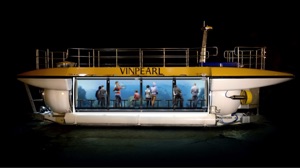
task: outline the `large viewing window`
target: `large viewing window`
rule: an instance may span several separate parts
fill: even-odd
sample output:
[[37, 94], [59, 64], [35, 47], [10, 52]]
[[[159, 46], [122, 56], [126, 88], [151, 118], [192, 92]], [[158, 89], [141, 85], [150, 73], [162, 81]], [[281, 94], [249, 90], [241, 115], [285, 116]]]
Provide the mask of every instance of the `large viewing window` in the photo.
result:
[[[76, 87], [74, 96], [76, 101], [75, 104], [76, 111], [105, 111], [110, 110], [125, 111], [137, 111], [141, 110], [154, 109], [172, 111], [173, 109], [174, 96], [173, 95], [173, 88], [175, 84], [181, 89], [182, 93], [183, 106], [179, 108], [186, 111], [205, 111], [207, 106], [207, 78], [203, 77], [77, 77], [75, 80], [75, 87]], [[156, 99], [153, 106], [147, 106], [145, 95], [145, 91], [148, 84], [151, 88], [155, 84], [157, 88], [157, 92]], [[101, 107], [98, 103], [98, 101], [95, 94], [99, 86], [103, 86], [107, 92], [105, 106]], [[198, 99], [196, 108], [192, 107], [192, 100], [191, 87], [195, 84], [199, 89]], [[122, 100], [120, 106], [116, 105], [116, 100], [115, 93], [114, 89], [116, 80], [121, 86], [120, 95]], [[140, 99], [133, 101], [134, 97], [134, 93], [137, 91], [140, 95]]]

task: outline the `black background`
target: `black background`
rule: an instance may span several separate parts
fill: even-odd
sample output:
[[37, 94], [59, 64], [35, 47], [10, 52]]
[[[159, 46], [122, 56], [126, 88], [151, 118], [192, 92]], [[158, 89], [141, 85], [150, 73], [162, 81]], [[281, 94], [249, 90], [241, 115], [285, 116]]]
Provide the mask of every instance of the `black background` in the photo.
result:
[[[214, 2], [165, 2], [156, 1], [130, 2], [125, 1], [106, 3], [93, 1], [81, 3], [70, 2], [65, 4], [52, 2], [38, 3], [13, 3], [5, 14], [3, 36], [10, 54], [5, 54], [5, 58], [9, 58], [14, 64], [14, 69], [9, 68], [13, 73], [14, 89], [18, 96], [11, 97], [15, 101], [9, 101], [13, 110], [8, 110], [7, 116], [4, 121], [5, 125], [16, 126], [22, 126], [21, 122], [26, 122], [27, 113], [32, 111], [24, 87], [21, 82], [16, 80], [16, 75], [22, 72], [34, 69], [35, 65], [35, 49], [45, 49], [64, 50], [71, 47], [103, 48], [107, 47], [118, 48], [128, 47], [132, 48], [147, 47], [200, 47], [202, 40], [202, 31], [203, 21], [214, 28], [208, 34], [208, 46], [218, 46], [221, 50], [231, 49], [235, 46], [267, 46], [267, 69], [289, 72], [295, 74], [296, 78], [292, 81], [278, 85], [262, 88], [261, 107], [263, 113], [273, 119], [276, 124], [282, 125], [290, 137], [286, 137], [286, 141], [275, 145], [282, 145], [286, 143], [295, 143], [298, 131], [299, 111], [297, 107], [299, 90], [296, 86], [297, 84], [299, 48], [299, 21], [297, 5], [285, 2], [281, 4], [256, 2], [251, 1], [242, 3]], [[8, 126], [2, 129], [11, 131]], [[295, 144], [295, 149], [299, 149], [299, 145]]]

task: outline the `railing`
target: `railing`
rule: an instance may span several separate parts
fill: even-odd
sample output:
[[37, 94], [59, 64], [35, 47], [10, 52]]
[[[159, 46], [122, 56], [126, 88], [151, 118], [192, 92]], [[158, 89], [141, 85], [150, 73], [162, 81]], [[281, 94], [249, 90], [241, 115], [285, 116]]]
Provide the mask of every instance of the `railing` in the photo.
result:
[[[61, 66], [93, 67], [121, 67], [119, 66], [128, 67], [192, 67], [201, 66], [199, 64], [201, 48], [96, 48], [70, 48], [65, 51], [50, 51], [49, 49], [43, 50], [36, 50], [36, 69], [47, 68], [53, 68]], [[266, 47], [236, 47], [232, 50], [225, 50], [223, 55], [226, 62], [237, 63], [238, 67], [245, 67], [261, 69], [265, 69]], [[206, 62], [214, 61], [214, 58], [218, 58], [218, 47], [207, 47], [206, 52]]]
[[266, 49], [266, 47], [249, 47], [239, 46], [237, 47], [236, 47], [232, 50], [228, 50], [224, 51], [224, 58], [225, 58], [227, 62], [234, 62], [238, 63], [239, 67], [243, 67], [259, 69], [265, 69]]

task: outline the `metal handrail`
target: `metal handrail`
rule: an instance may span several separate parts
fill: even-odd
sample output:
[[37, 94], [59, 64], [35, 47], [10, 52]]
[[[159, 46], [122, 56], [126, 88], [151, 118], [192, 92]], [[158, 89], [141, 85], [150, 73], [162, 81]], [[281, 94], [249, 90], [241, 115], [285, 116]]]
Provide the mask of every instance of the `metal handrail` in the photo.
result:
[[[69, 61], [75, 63], [73, 64], [79, 67], [83, 67], [120, 66], [136, 66], [140, 67], [149, 66], [160, 66], [164, 67], [169, 66], [183, 66], [187, 67], [192, 66], [199, 66], [200, 55], [201, 47], [197, 48], [70, 48], [65, 51], [50, 51], [49, 49], [43, 50], [36, 49], [36, 69], [45, 68], [56, 68], [58, 63]], [[231, 50], [226, 50], [223, 52], [223, 56], [227, 62], [236, 62], [241, 67], [245, 67], [261, 69], [265, 69], [266, 47], [251, 47], [239, 46]], [[207, 47], [206, 59], [209, 61], [210, 56], [217, 56], [219, 51], [217, 47]]]

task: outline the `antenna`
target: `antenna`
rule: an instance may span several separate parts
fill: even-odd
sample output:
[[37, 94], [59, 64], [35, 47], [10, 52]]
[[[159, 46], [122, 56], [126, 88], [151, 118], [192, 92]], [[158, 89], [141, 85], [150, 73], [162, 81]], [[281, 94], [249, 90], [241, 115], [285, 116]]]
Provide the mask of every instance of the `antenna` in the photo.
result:
[[207, 26], [205, 25], [205, 21], [203, 21], [203, 26], [202, 31], [203, 29], [203, 35], [202, 44], [200, 58], [199, 62], [201, 63], [201, 67], [206, 61], [206, 52], [207, 36], [207, 31], [213, 28], [211, 26]]

